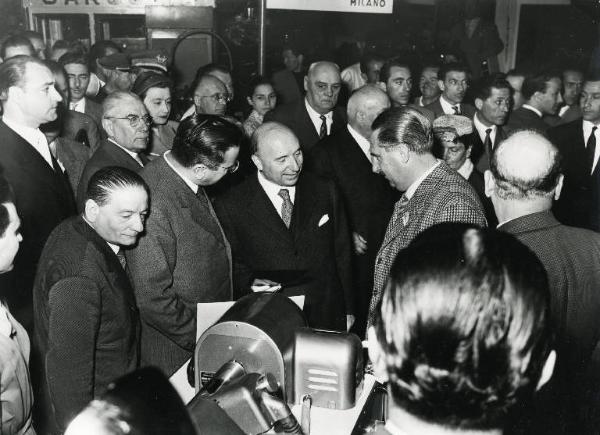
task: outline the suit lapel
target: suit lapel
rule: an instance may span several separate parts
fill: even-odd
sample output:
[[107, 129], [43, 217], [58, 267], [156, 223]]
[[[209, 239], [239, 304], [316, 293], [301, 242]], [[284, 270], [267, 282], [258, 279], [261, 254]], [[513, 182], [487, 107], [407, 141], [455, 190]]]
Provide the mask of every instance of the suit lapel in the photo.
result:
[[[307, 136], [310, 136], [310, 144], [316, 143], [319, 139], [318, 133], [308, 114], [305, 104], [304, 99], [299, 102], [297, 110], [296, 117], [300, 122], [300, 126], [301, 130], [305, 132]], [[300, 144], [304, 147], [306, 147], [305, 143]]]
[[315, 199], [311, 192], [315, 193], [305, 177], [300, 176], [299, 182], [297, 183], [296, 188], [295, 200], [294, 204], [290, 229], [296, 242], [306, 232], [305, 230], [309, 223], [315, 203]]

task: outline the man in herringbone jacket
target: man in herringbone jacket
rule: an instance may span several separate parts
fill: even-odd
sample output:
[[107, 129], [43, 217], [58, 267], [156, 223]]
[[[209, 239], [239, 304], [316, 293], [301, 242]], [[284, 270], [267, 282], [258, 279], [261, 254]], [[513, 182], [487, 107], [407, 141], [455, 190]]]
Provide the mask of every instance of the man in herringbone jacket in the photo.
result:
[[375, 262], [374, 283], [373, 295], [370, 303], [368, 324], [372, 324], [374, 310], [380, 298], [392, 264], [397, 253], [408, 245], [418, 234], [437, 223], [446, 222], [463, 222], [486, 226], [485, 214], [475, 191], [463, 177], [432, 155], [433, 137], [431, 123], [416, 110], [408, 108], [392, 108], [381, 113], [373, 124], [373, 133], [371, 137], [371, 152], [374, 171], [382, 173], [394, 188], [405, 193], [396, 204]]

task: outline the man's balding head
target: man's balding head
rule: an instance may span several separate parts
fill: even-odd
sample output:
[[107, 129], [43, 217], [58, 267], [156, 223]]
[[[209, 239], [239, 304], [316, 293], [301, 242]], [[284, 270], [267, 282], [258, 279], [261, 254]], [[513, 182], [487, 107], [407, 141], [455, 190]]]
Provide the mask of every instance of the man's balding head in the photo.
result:
[[280, 186], [295, 186], [302, 169], [303, 161], [303, 157], [299, 142], [292, 130], [282, 124], [274, 122], [266, 122], [257, 128], [254, 133], [251, 141], [253, 154], [252, 159], [258, 170], [266, 179]]
[[494, 148], [490, 164], [490, 170], [485, 173], [486, 194], [491, 197], [495, 207], [503, 202], [508, 203], [526, 203], [529, 212], [543, 211], [551, 208], [553, 199], [559, 197], [563, 177], [560, 171], [560, 156], [558, 151], [551, 142], [537, 132], [531, 131], [522, 131], [514, 134]]
[[306, 98], [310, 106], [317, 112], [321, 114], [326, 114], [332, 110], [337, 103], [338, 97], [341, 87], [341, 78], [339, 68], [335, 63], [325, 61], [321, 61], [311, 64], [304, 80], [304, 87], [306, 91]]
[[372, 132], [371, 126], [377, 116], [386, 109], [390, 107], [390, 100], [385, 92], [375, 85], [366, 85], [354, 91], [348, 102], [347, 108], [348, 122], [352, 128], [358, 132], [364, 137], [368, 139]]
[[224, 115], [229, 97], [226, 85], [219, 79], [211, 75], [204, 75], [199, 80], [194, 93], [194, 104], [196, 108], [196, 113], [201, 114]]

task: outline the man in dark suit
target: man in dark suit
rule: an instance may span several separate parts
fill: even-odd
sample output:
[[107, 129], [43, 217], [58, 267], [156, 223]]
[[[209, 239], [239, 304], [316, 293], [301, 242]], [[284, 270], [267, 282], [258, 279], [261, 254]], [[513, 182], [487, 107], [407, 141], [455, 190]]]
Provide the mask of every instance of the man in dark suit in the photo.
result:
[[94, 119], [98, 127], [102, 127], [102, 107], [101, 105], [86, 97], [86, 92], [90, 79], [90, 75], [87, 56], [79, 53], [67, 53], [58, 60], [65, 70], [67, 75], [69, 91], [69, 110], [73, 110], [80, 113], [84, 113]]
[[553, 210], [558, 220], [563, 224], [600, 231], [600, 170], [598, 163], [600, 148], [597, 144], [600, 137], [598, 129], [600, 122], [600, 76], [587, 78], [584, 84], [581, 99], [583, 118], [553, 128], [548, 131], [548, 137], [558, 148], [562, 158], [562, 168], [565, 178], [562, 193]]
[[143, 103], [137, 95], [127, 92], [115, 92], [107, 96], [103, 104], [103, 126], [109, 137], [102, 141], [101, 145], [91, 157], [84, 168], [80, 181], [77, 195], [78, 205], [82, 209], [88, 181], [97, 170], [106, 166], [120, 166], [138, 172], [148, 161], [143, 152], [146, 149], [149, 137], [149, 127], [151, 120]]
[[542, 120], [544, 115], [555, 115], [562, 100], [561, 93], [561, 78], [554, 74], [538, 73], [540, 74], [527, 75], [523, 81], [522, 90], [522, 95], [524, 99], [523, 105], [510, 114], [507, 124], [507, 128], [513, 131], [525, 129], [535, 130], [545, 134], [546, 130], [551, 126]]
[[369, 324], [372, 324], [375, 308], [380, 301], [382, 292], [391, 267], [396, 254], [405, 247], [420, 233], [429, 227], [442, 222], [463, 222], [486, 226], [485, 214], [476, 193], [466, 180], [444, 162], [438, 160], [432, 155], [433, 136], [431, 123], [416, 110], [408, 108], [391, 108], [381, 113], [373, 123], [373, 133], [371, 137], [371, 153], [374, 172], [382, 173], [394, 188], [404, 193], [396, 204], [375, 262], [374, 287], [369, 310]]
[[303, 65], [304, 55], [299, 51], [298, 47], [287, 46], [282, 49], [282, 57], [285, 68], [274, 73], [272, 78], [273, 86], [277, 94], [279, 104], [291, 104], [296, 102], [302, 100], [304, 87], [303, 84], [305, 73]]
[[552, 331], [548, 311], [548, 284], [541, 262], [525, 246], [510, 235], [492, 230], [476, 229], [469, 225], [445, 223], [427, 229], [396, 257], [381, 303], [377, 306], [374, 324], [368, 335], [369, 353], [377, 379], [388, 384], [388, 406], [385, 425], [375, 429], [373, 435], [426, 434], [463, 435], [467, 434], [494, 435], [508, 433], [510, 413], [527, 407], [534, 395], [552, 376], [556, 354], [552, 347]]
[[564, 427], [558, 432], [556, 425], [574, 424], [579, 420], [573, 413], [583, 404], [581, 400], [587, 383], [585, 377], [592, 354], [600, 338], [600, 325], [597, 320], [600, 307], [600, 235], [588, 230], [561, 225], [550, 211], [553, 200], [560, 196], [564, 178], [560, 171], [560, 157], [558, 151], [547, 139], [534, 132], [515, 133], [495, 150], [491, 164], [491, 171], [486, 172], [486, 191], [491, 197], [499, 219], [502, 223], [497, 229], [513, 234], [537, 255], [546, 269], [549, 278], [551, 317], [554, 324], [557, 338], [558, 361], [555, 379], [552, 383], [556, 388], [555, 404], [549, 409], [547, 404], [543, 408], [543, 420], [551, 421], [549, 429], [540, 433], [584, 433], [580, 427]]
[[97, 172], [90, 181], [83, 214], [64, 221], [51, 233], [41, 257], [34, 288], [35, 338], [36, 349], [40, 356], [43, 395], [37, 396], [44, 408], [43, 416], [47, 419], [39, 433], [54, 433], [63, 430], [68, 422], [90, 401], [102, 394], [114, 379], [137, 368], [139, 355], [139, 316], [132, 287], [126, 273], [125, 259], [122, 249], [136, 243], [138, 236], [144, 229], [144, 223], [148, 210], [148, 198], [147, 187], [141, 178], [133, 172], [120, 167], [107, 167]]
[[392, 58], [383, 65], [380, 72], [380, 78], [385, 87], [388, 96], [391, 102], [392, 107], [411, 107], [418, 111], [432, 123], [435, 117], [432, 111], [418, 104], [410, 103], [411, 92], [413, 84], [412, 76], [412, 72], [409, 64], [400, 58]]
[[466, 66], [458, 63], [449, 63], [441, 66], [438, 75], [438, 85], [441, 91], [440, 97], [435, 101], [425, 107], [434, 113], [435, 118], [444, 114], [452, 114], [463, 115], [472, 118], [475, 112], [475, 108], [469, 104], [463, 102], [469, 85], [468, 80], [468, 71]]
[[485, 170], [489, 168], [489, 159], [492, 151], [499, 143], [507, 137], [507, 132], [503, 126], [507, 120], [511, 104], [511, 88], [509, 83], [501, 76], [488, 76], [480, 80], [475, 89], [475, 104], [477, 111], [473, 118], [474, 130], [472, 134], [471, 141], [473, 148], [471, 159], [476, 165], [477, 170], [482, 174]]
[[231, 252], [229, 244], [205, 192], [204, 187], [215, 183], [229, 172], [234, 172], [238, 166], [237, 158], [243, 134], [236, 126], [215, 115], [195, 114], [181, 122], [171, 150], [142, 169], [141, 174], [150, 187], [152, 206], [146, 225], [146, 233], [140, 240], [136, 248], [128, 253], [128, 262], [142, 321], [141, 364], [157, 366], [169, 377], [192, 356], [196, 342], [196, 304], [202, 302], [232, 301]]
[[39, 60], [24, 56], [11, 59], [0, 65], [0, 97], [4, 111], [0, 129], [0, 165], [4, 176], [14, 188], [17, 209], [22, 221], [22, 232], [24, 239], [15, 261], [14, 270], [0, 277], [0, 289], [6, 299], [14, 316], [30, 331], [32, 327], [32, 286], [39, 257], [47, 238], [56, 225], [75, 212], [73, 194], [68, 181], [59, 164], [51, 153], [45, 136], [38, 128], [41, 124], [52, 121], [57, 117], [56, 109], [61, 97], [54, 86], [55, 80], [50, 70]]
[[371, 125], [374, 119], [390, 105], [389, 98], [380, 88], [374, 85], [366, 85], [354, 92], [350, 98], [347, 109], [348, 121], [347, 128], [337, 132], [319, 142], [312, 150], [306, 161], [307, 169], [317, 174], [334, 180], [342, 195], [348, 216], [349, 225], [352, 232], [354, 245], [353, 265], [356, 294], [355, 301], [355, 322], [352, 330], [362, 337], [365, 333], [367, 311], [372, 291], [374, 262], [393, 208], [395, 192], [381, 175], [373, 173], [370, 158], [368, 138], [372, 132]]
[[287, 105], [279, 106], [265, 115], [264, 122], [275, 121], [283, 124], [293, 131], [300, 142], [303, 151], [308, 151], [322, 138], [345, 127], [346, 121], [345, 111], [340, 107], [336, 107], [338, 97], [342, 84], [339, 69], [337, 65], [330, 62], [323, 61], [314, 63], [310, 66], [304, 81], [304, 88], [306, 92], [306, 98]]
[[354, 291], [351, 276], [351, 244], [342, 199], [333, 182], [302, 171], [303, 155], [299, 142], [291, 130], [281, 124], [269, 122], [257, 128], [252, 140], [253, 152], [252, 159], [259, 171], [216, 202], [216, 209], [232, 247], [236, 291], [241, 293], [248, 292], [251, 286], [255, 291], [283, 289], [285, 295], [305, 295], [304, 312], [311, 327], [346, 331], [352, 321]]

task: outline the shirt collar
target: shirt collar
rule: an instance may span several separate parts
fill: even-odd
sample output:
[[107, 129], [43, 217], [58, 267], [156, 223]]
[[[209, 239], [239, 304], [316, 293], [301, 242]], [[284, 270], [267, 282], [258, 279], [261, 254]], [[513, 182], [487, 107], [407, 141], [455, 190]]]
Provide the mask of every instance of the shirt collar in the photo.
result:
[[171, 151], [169, 150], [164, 153], [163, 152], [163, 157], [166, 162], [169, 166], [190, 188], [194, 193], [195, 194], [197, 194], [199, 187], [198, 185], [194, 183], [190, 180], [183, 174], [176, 169], [172, 164], [167, 157], [170, 153]]
[[122, 146], [112, 139], [110, 138], [108, 138], [108, 140], [117, 146], [128, 154], [139, 163], [140, 161], [140, 159], [138, 153], [133, 152]]
[[461, 110], [461, 105], [460, 103], [454, 104], [451, 103], [446, 100], [443, 96], [441, 94], [439, 100], [443, 110], [446, 114], [455, 114], [455, 113], [452, 107], [456, 106], [460, 112]]
[[81, 113], [85, 113], [86, 98], [85, 97], [75, 103], [70, 103], [70, 110], [73, 110]]
[[[321, 118], [321, 114], [314, 110], [310, 104], [309, 104], [307, 99], [305, 97], [305, 106], [309, 116], [311, 120], [315, 126], [319, 125], [319, 129], [322, 122]], [[332, 122], [333, 111], [329, 111], [328, 113], [324, 114], [327, 123], [329, 126]]]
[[33, 147], [44, 159], [52, 168], [52, 160], [46, 137], [38, 128], [32, 128], [21, 124], [4, 116], [2, 119], [6, 125], [14, 131]]
[[600, 127], [600, 125], [595, 124], [590, 121], [586, 120], [583, 120], [583, 131], [585, 136], [587, 137], [591, 132], [594, 126], [599, 127]]
[[417, 189], [420, 185], [433, 171], [435, 169], [440, 165], [441, 161], [441, 160], [438, 159], [434, 165], [426, 171], [416, 180], [411, 184], [404, 194], [407, 199], [411, 199]]
[[370, 148], [370, 142], [354, 129], [352, 127], [350, 124], [347, 124], [347, 128], [351, 136], [352, 136], [359, 146], [368, 159], [371, 161]]
[[290, 198], [293, 204], [295, 199], [295, 192], [296, 186], [281, 186], [269, 180], [263, 175], [261, 171], [257, 171], [259, 183], [262, 187], [269, 198], [278, 197], [280, 189], [287, 189], [290, 195]]
[[486, 130], [491, 128], [492, 130], [490, 133], [490, 138], [493, 144], [494, 142], [495, 136], [497, 128], [497, 126], [493, 124], [491, 126], [487, 126], [481, 122], [477, 113], [476, 113], [474, 117], [473, 118], [473, 123], [482, 141], [482, 143], [485, 139], [486, 134]]
[[120, 251], [120, 247], [118, 245], [108, 242], [106, 242], [107, 244], [114, 253], [116, 254]]
[[470, 158], [467, 158], [463, 164], [457, 171], [464, 178], [468, 180], [472, 173], [474, 168], [474, 166]]
[[542, 112], [537, 109], [536, 108], [532, 106], [527, 104], [523, 104], [522, 107], [526, 109], [530, 110], [537, 114], [541, 119], [543, 117]]

